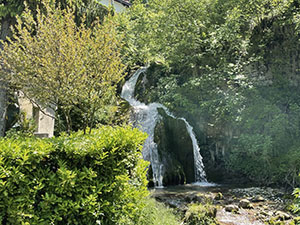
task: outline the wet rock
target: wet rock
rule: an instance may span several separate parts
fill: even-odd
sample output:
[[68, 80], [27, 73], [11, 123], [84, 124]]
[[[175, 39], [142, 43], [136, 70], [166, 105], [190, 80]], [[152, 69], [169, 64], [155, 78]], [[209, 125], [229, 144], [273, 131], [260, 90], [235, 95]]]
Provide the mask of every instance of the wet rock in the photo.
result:
[[239, 203], [239, 207], [246, 209], [252, 209], [253, 207], [253, 206], [248, 199], [241, 199]]
[[261, 214], [268, 217], [272, 217], [273, 215], [273, 213], [272, 212], [262, 211]]
[[170, 200], [166, 202], [165, 203], [171, 208], [180, 208], [181, 206], [181, 202], [177, 200]]
[[214, 195], [213, 194], [209, 194], [197, 193], [199, 194], [194, 194], [190, 196], [191, 200], [192, 200], [191, 202], [197, 203], [201, 203], [212, 202], [214, 198]]
[[160, 202], [164, 202], [165, 199], [161, 196], [156, 196], [155, 199]]
[[189, 162], [194, 162], [193, 145], [191, 138], [186, 128], [186, 123], [182, 120], [173, 118], [167, 115], [163, 109], [158, 109], [159, 115], [161, 116], [161, 120], [156, 124], [154, 134], [154, 141], [157, 145], [157, 150], [162, 163], [164, 172], [163, 177], [163, 184], [164, 186], [181, 184], [194, 182], [195, 176], [195, 171], [194, 164]]
[[193, 200], [193, 202], [201, 203], [205, 201], [206, 197], [201, 195], [195, 195], [192, 200]]
[[185, 195], [184, 201], [188, 203], [191, 203], [193, 200], [193, 196], [189, 195], [187, 195], [186, 197]]
[[230, 212], [238, 213], [237, 212], [239, 211], [239, 207], [236, 205], [230, 204], [232, 205], [226, 205], [225, 207], [225, 211]]
[[261, 196], [256, 196], [252, 198], [252, 202], [263, 202], [266, 200]]
[[253, 199], [257, 196], [261, 196], [265, 201], [269, 200], [279, 202], [277, 203], [281, 203], [282, 202], [282, 198], [284, 195], [284, 191], [279, 189], [267, 188], [256, 187], [253, 187], [249, 188], [237, 188], [230, 190], [231, 194], [237, 196], [241, 198], [249, 198]]
[[288, 220], [292, 217], [290, 215], [284, 212], [280, 211], [276, 211], [275, 213], [276, 217], [274, 217], [278, 220], [285, 221], [283, 220]]
[[255, 218], [262, 221], [265, 220], [266, 216], [261, 214], [257, 214]]

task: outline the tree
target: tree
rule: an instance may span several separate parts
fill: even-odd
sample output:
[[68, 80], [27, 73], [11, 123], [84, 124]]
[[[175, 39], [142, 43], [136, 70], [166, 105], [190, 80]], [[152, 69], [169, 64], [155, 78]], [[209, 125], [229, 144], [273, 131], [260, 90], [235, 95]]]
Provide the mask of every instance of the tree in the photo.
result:
[[91, 28], [86, 27], [84, 18], [78, 27], [74, 19], [74, 10], [68, 9], [58, 9], [52, 4], [44, 6], [47, 12], [45, 15], [38, 9], [37, 14], [34, 19], [33, 13], [27, 8], [22, 17], [18, 17], [16, 27], [13, 33], [13, 39], [8, 39], [8, 43], [3, 42], [4, 50], [0, 55], [3, 61], [3, 65], [1, 65], [1, 77], [11, 86], [20, 90], [33, 102], [43, 107], [49, 107], [55, 109], [57, 106], [62, 111], [67, 123], [67, 131], [70, 132], [72, 128], [72, 119], [70, 115], [72, 108], [76, 108], [82, 112], [84, 123], [83, 130], [87, 127], [93, 127], [96, 115], [103, 107], [103, 106], [112, 102], [116, 93], [116, 86], [122, 77], [124, 66], [121, 62], [119, 50], [121, 46], [120, 42], [117, 37], [114, 22], [109, 18], [101, 25], [99, 20], [95, 22]]
[[[298, 183], [295, 177], [299, 171], [300, 162], [297, 157], [299, 150], [299, 112], [299, 52], [300, 47], [299, 36], [299, 0], [255, 0], [251, 1], [241, 0], [150, 0], [145, 4], [141, 4], [141, 0], [136, 0], [129, 12], [121, 16], [124, 30], [128, 30], [126, 48], [131, 60], [138, 63], [152, 63], [147, 72], [147, 80], [137, 93], [140, 101], [149, 102], [160, 102], [166, 106], [176, 115], [186, 117], [194, 127], [195, 132], [203, 141], [203, 135], [207, 137], [202, 149], [203, 157], [211, 168], [224, 167], [217, 172], [232, 171], [264, 183], [285, 183], [292, 186]], [[208, 162], [212, 152], [215, 156]]]
[[[0, 40], [5, 41], [8, 39], [6, 38], [11, 36], [11, 28], [16, 22], [16, 15], [20, 14], [23, 11], [24, 7], [24, 0], [0, 0], [0, 22], [1, 26], [0, 35]], [[7, 87], [8, 84], [4, 82], [0, 81], [0, 136], [3, 136], [5, 131], [6, 123], [6, 119], [7, 115], [6, 114], [8, 98]], [[30, 8], [35, 9], [37, 6], [42, 1], [34, 0], [27, 0], [27, 3]], [[1, 51], [3, 47], [3, 46], [1, 41], [0, 46]]]
[[54, 2], [56, 6], [60, 6], [60, 8], [64, 9], [70, 6], [76, 13], [77, 18], [81, 17], [83, 13], [93, 16], [94, 19], [99, 16], [101, 17], [103, 13], [105, 8], [100, 3], [95, 0], [46, 0], [42, 1], [38, 0], [0, 0], [0, 11], [1, 33], [1, 38], [5, 38], [10, 32], [10, 26], [14, 24], [16, 20], [16, 16], [21, 14], [23, 11], [25, 6], [25, 2], [30, 9], [35, 11], [39, 7], [43, 6], [42, 2]]
[[[16, 21], [16, 16], [21, 14], [23, 12], [25, 5], [25, 1], [29, 8], [35, 12], [37, 8], [42, 6], [43, 1], [37, 0], [0, 0], [0, 24], [1, 28], [0, 33], [0, 40], [5, 41], [7, 40], [7, 37], [11, 37], [11, 27], [15, 25]], [[64, 8], [70, 7], [76, 12], [76, 16], [75, 20], [79, 23], [84, 14], [86, 17], [86, 23], [90, 25], [98, 16], [102, 21], [104, 17], [109, 11], [101, 4], [95, 0], [54, 0], [55, 4], [63, 9]], [[6, 111], [8, 99], [7, 87], [7, 83], [0, 82], [0, 136], [4, 135], [6, 123]], [[2, 51], [2, 45], [0, 42], [0, 48]], [[52, 2], [52, 0], [48, 0], [48, 2]]]

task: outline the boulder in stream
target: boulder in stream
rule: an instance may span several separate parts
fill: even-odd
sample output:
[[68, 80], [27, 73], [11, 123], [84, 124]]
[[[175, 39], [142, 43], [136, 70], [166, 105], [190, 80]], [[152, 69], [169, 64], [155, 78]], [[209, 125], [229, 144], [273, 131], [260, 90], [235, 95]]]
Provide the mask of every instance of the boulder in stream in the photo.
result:
[[237, 213], [239, 211], [239, 207], [237, 205], [229, 204], [231, 205], [226, 205], [225, 207], [225, 211], [230, 212]]
[[264, 202], [265, 200], [262, 196], [258, 195], [260, 196], [256, 196], [251, 199], [252, 202]]
[[253, 207], [253, 206], [248, 199], [241, 199], [239, 202], [239, 207], [246, 209], [252, 209]]

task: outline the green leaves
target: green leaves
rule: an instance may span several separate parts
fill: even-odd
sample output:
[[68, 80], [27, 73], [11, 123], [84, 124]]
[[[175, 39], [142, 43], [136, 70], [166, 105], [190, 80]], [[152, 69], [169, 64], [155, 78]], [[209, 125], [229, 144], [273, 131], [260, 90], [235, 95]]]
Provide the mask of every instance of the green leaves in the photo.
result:
[[23, 4], [23, 0], [7, 0], [9, 1], [5, 1], [5, 3], [2, 3], [1, 1], [0, 8], [0, 17], [2, 20], [2, 17], [13, 17], [17, 15], [21, 12], [22, 12], [24, 6]]
[[293, 196], [295, 197], [294, 203], [295, 204], [291, 205], [291, 210], [295, 213], [299, 214], [300, 210], [300, 188], [295, 188], [293, 192]]
[[[149, 62], [153, 64], [148, 68], [146, 79], [143, 78], [143, 85], [137, 85], [138, 99], [144, 102], [160, 102], [169, 108], [173, 113], [186, 118], [192, 123], [202, 145], [202, 152], [205, 160], [209, 161], [211, 168], [220, 167], [220, 161], [225, 164], [224, 169], [235, 172], [242, 173], [251, 179], [265, 184], [276, 183], [289, 183], [292, 187], [299, 182], [296, 174], [300, 171], [298, 158], [299, 144], [299, 107], [299, 59], [299, 2], [290, 0], [185, 0], [181, 1], [169, 0], [149, 0], [147, 4], [135, 4], [126, 15], [121, 15], [121, 24], [126, 22], [127, 34], [128, 52], [133, 55], [136, 62]], [[209, 160], [213, 152], [213, 159]]]
[[9, 39], [9, 43], [3, 43], [4, 49], [0, 54], [4, 62], [1, 67], [2, 72], [0, 77], [8, 82], [10, 86], [15, 87], [22, 91], [26, 97], [39, 104], [42, 108], [49, 107], [55, 110], [58, 106], [62, 112], [67, 122], [67, 130], [69, 133], [72, 129], [72, 118], [70, 114], [71, 110], [75, 108], [81, 113], [83, 124], [83, 131], [88, 127], [95, 127], [96, 117], [97, 113], [102, 112], [106, 105], [116, 105], [116, 90], [117, 84], [121, 81], [125, 67], [122, 63], [120, 53], [121, 43], [116, 34], [116, 25], [109, 17], [101, 24], [98, 20], [94, 23], [92, 28], [86, 26], [84, 17], [78, 27], [75, 20], [75, 12], [69, 8], [64, 10], [55, 8], [53, 4], [48, 5], [44, 3], [43, 7], [47, 14], [38, 9], [36, 14], [27, 7], [23, 13], [22, 17], [18, 17], [13, 39]]
[[37, 139], [33, 138], [5, 139], [0, 139], [0, 220], [5, 220], [12, 224], [26, 223], [35, 224], [95, 224], [100, 221], [105, 224], [119, 224], [119, 220], [125, 217], [136, 222], [143, 207], [142, 200], [148, 195], [146, 175], [146, 164], [141, 158], [141, 148], [146, 136], [136, 129], [129, 127], [103, 127], [93, 131], [88, 135], [83, 135], [83, 132], [74, 133], [69, 136], [64, 136], [54, 139]]

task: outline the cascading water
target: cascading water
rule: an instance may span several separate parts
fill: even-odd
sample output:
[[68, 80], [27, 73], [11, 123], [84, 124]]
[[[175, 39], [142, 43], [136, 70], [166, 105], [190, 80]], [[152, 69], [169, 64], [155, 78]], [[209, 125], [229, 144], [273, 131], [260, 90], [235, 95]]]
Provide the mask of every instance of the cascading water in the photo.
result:
[[[200, 148], [198, 145], [196, 137], [193, 131], [193, 127], [187, 122], [185, 118], [178, 118], [185, 122], [187, 130], [192, 141], [194, 158], [195, 177], [195, 181], [198, 182], [207, 182], [206, 178], [206, 174], [204, 169], [204, 165], [202, 161], [202, 157], [200, 153]], [[169, 114], [168, 114], [168, 115], [172, 116]]]
[[156, 143], [154, 141], [154, 130], [157, 123], [159, 119], [158, 108], [163, 108], [167, 114], [173, 118], [180, 119], [184, 121], [188, 132], [192, 141], [193, 147], [194, 160], [195, 174], [195, 182], [207, 182], [201, 155], [200, 154], [200, 149], [197, 142], [192, 126], [187, 122], [185, 118], [177, 118], [170, 113], [166, 107], [161, 104], [157, 103], [152, 103], [148, 105], [140, 102], [134, 98], [134, 92], [137, 81], [141, 73], [145, 72], [147, 68], [143, 67], [136, 72], [124, 85], [122, 89], [121, 97], [125, 99], [132, 106], [134, 110], [134, 114], [136, 123], [140, 126], [142, 130], [148, 134], [148, 137], [145, 142], [143, 152], [142, 152], [144, 159], [151, 162], [153, 177], [154, 185], [157, 187], [163, 187], [163, 181], [164, 167], [162, 163], [160, 162]]
[[159, 117], [158, 113], [157, 108], [161, 107], [161, 105], [157, 103], [152, 103], [147, 105], [138, 101], [134, 98], [134, 92], [136, 83], [140, 74], [146, 71], [146, 68], [141, 68], [125, 83], [122, 89], [121, 97], [125, 99], [132, 106], [134, 110], [134, 114], [136, 123], [140, 126], [142, 130], [148, 134], [148, 137], [145, 142], [142, 154], [143, 154], [144, 159], [151, 162], [152, 169], [153, 175], [153, 180], [156, 187], [163, 187], [163, 166], [159, 159], [157, 147], [156, 143], [154, 141], [154, 132], [155, 126]]

